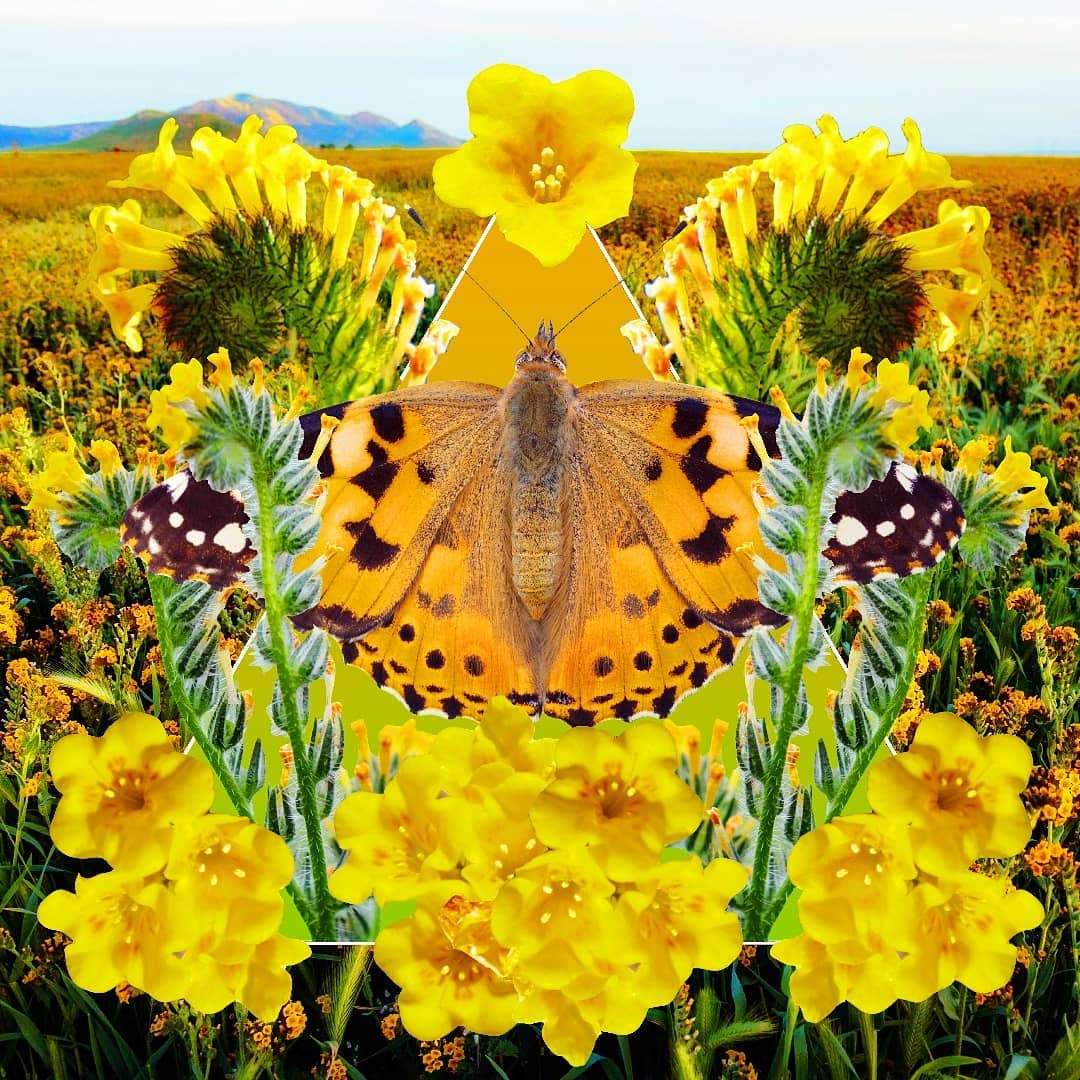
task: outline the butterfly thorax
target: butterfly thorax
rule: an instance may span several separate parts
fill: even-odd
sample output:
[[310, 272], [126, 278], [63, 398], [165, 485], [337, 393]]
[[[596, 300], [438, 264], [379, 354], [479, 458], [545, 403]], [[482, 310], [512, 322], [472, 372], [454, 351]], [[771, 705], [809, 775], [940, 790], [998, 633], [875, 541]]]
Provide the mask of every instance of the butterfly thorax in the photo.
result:
[[533, 618], [539, 621], [549, 606], [562, 575], [566, 544], [564, 513], [564, 481], [575, 443], [575, 390], [555, 366], [539, 362], [521, 365], [505, 392], [504, 403], [506, 424], [503, 454], [512, 477], [510, 510], [512, 580], [517, 593]]

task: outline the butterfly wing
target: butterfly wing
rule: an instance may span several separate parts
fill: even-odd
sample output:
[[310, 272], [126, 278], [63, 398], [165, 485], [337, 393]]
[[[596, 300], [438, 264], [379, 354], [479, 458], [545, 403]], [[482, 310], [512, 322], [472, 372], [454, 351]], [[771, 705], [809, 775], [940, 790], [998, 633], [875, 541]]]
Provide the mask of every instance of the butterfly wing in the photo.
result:
[[[527, 614], [509, 583], [509, 530], [497, 526], [505, 516], [509, 498], [509, 477], [505, 468], [493, 468], [491, 458], [480, 456], [458, 461], [464, 474], [473, 477], [453, 504], [428, 549], [413, 583], [394, 609], [388, 622], [343, 645], [344, 658], [370, 671], [377, 684], [395, 692], [413, 712], [479, 716], [488, 700], [501, 693], [535, 713], [539, 705], [532, 663], [534, 644], [527, 628]], [[312, 623], [334, 627], [335, 619], [322, 623], [317, 606], [310, 614]]]
[[680, 698], [732, 663], [741, 639], [756, 625], [780, 625], [785, 619], [758, 602], [754, 553], [775, 560], [761, 542], [751, 490], [760, 464], [739, 421], [738, 402], [722, 393], [664, 384], [598, 383], [579, 390], [578, 451], [569, 471], [573, 544], [562, 610], [551, 614], [554, 631], [546, 660], [545, 711], [573, 723], [591, 723], [609, 716], [667, 715]]

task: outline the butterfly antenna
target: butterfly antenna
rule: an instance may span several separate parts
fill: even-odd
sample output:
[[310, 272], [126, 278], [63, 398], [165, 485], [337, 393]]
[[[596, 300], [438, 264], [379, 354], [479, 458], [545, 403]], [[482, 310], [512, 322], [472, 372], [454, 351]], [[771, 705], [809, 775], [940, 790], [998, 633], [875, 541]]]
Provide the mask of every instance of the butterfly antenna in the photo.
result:
[[[533, 339], [517, 322], [506, 307], [497, 300], [468, 270], [464, 268], [463, 273], [471, 281], [502, 311], [524, 337], [529, 344], [533, 345]], [[423, 230], [425, 234], [430, 235], [429, 230], [414, 207], [408, 204], [404, 204], [403, 208], [410, 218]]]
[[475, 277], [467, 270], [467, 269], [463, 269], [464, 275], [471, 281], [500, 309], [523, 336], [531, 346], [533, 343], [533, 337], [527, 333], [513, 317], [508, 309], [494, 297], [488, 289]]
[[[561, 335], [574, 322], [615, 289], [628, 283], [628, 279], [624, 276], [608, 287], [560, 327], [555, 336]], [[670, 241], [676, 237], [686, 228], [688, 221], [682, 219], [669, 237], [664, 240], [650, 255], [645, 261], [643, 266], [647, 266], [663, 249]]]

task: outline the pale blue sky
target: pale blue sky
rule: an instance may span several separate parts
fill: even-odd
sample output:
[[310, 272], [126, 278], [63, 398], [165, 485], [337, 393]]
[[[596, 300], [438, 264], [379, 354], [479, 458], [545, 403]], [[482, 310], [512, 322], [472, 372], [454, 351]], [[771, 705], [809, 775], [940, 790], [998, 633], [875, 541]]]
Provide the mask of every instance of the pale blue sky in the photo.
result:
[[121, 118], [142, 107], [169, 110], [196, 100], [244, 91], [347, 112], [370, 110], [402, 123], [416, 117], [463, 138], [468, 135], [465, 87], [475, 71], [498, 61], [519, 63], [558, 79], [595, 66], [611, 69], [631, 83], [638, 104], [629, 146], [694, 149], [765, 149], [777, 143], [782, 126], [833, 112], [846, 135], [878, 123], [903, 147], [898, 125], [909, 114], [919, 122], [928, 148], [951, 153], [1080, 152], [1080, 18], [1066, 0], [970, 3], [912, 0], [890, 3], [728, 2], [539, 0], [510, 11], [499, 0], [441, 3], [436, 0], [263, 0], [143, 0], [23, 0], [0, 0], [0, 123], [28, 125]]

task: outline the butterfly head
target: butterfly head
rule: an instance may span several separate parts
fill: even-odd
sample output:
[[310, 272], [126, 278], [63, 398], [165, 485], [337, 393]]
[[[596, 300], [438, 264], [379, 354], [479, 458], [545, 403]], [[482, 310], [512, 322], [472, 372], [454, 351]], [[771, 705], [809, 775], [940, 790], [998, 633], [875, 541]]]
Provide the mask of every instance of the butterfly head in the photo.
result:
[[565, 375], [567, 365], [556, 347], [554, 326], [549, 320], [546, 325], [541, 321], [537, 334], [533, 342], [520, 353], [516, 360], [516, 368], [520, 369], [526, 366], [537, 365], [545, 365], [554, 368]]

